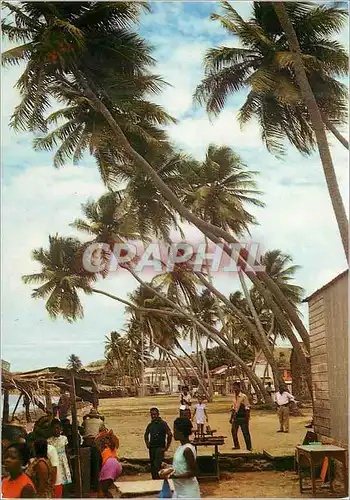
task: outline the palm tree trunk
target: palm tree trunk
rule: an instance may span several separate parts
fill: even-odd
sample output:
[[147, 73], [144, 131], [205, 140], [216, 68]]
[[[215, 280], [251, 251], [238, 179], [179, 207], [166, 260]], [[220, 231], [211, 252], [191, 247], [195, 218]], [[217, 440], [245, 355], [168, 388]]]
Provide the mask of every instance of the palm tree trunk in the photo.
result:
[[299, 42], [293, 26], [285, 6], [283, 2], [273, 2], [275, 10], [288, 41], [290, 50], [293, 55], [295, 74], [303, 98], [308, 110], [315, 135], [322, 164], [333, 208], [336, 218], [347, 260], [349, 258], [348, 247], [349, 242], [348, 227], [349, 224], [337, 181], [332, 159], [323, 122], [322, 117], [312, 90], [303, 64]]
[[164, 347], [157, 343], [153, 341], [153, 343], [159, 350], [163, 352], [164, 356], [168, 359], [174, 368], [178, 375], [181, 382], [181, 379], [183, 383], [185, 383], [185, 379], [183, 375], [174, 361], [171, 355]]
[[272, 352], [271, 352], [269, 343], [267, 339], [266, 333], [262, 325], [253, 303], [248, 289], [243, 276], [241, 272], [239, 272], [239, 277], [244, 294], [247, 301], [256, 325], [256, 329], [254, 328], [255, 333], [254, 337], [260, 346], [264, 354], [267, 363], [270, 364], [273, 374], [274, 381], [276, 388], [282, 381], [279, 369]]
[[[198, 366], [198, 362], [193, 360], [193, 359], [185, 350], [178, 341], [174, 341], [177, 347], [184, 355], [184, 361], [190, 368], [194, 373], [196, 378], [197, 378], [199, 385], [202, 389], [205, 396], [209, 397], [205, 382], [203, 375], [200, 370], [200, 367]], [[197, 371], [194, 369], [197, 368]]]
[[191, 314], [183, 311], [180, 306], [179, 306], [164, 295], [160, 293], [147, 283], [142, 280], [134, 271], [132, 268], [127, 268], [137, 281], [150, 291], [152, 291], [155, 295], [169, 303], [174, 309], [182, 313], [182, 315], [194, 323], [200, 329], [204, 332], [204, 334], [210, 338], [219, 345], [235, 359], [235, 361], [242, 369], [248, 375], [254, 379], [255, 383], [259, 388], [262, 395], [264, 395], [265, 401], [269, 401], [269, 397], [267, 392], [259, 379], [236, 353], [227, 343], [227, 340], [222, 338], [219, 331], [209, 325], [206, 325], [197, 320], [197, 318]]
[[165, 356], [163, 356], [164, 365], [164, 369], [168, 385], [168, 390], [170, 394], [171, 392], [171, 386], [170, 379], [167, 367], [167, 360]]
[[[311, 394], [312, 394], [311, 389], [312, 388], [311, 375], [310, 367], [308, 363], [305, 355], [301, 348], [299, 342], [291, 330], [290, 326], [287, 321], [282, 314], [282, 325], [280, 325], [284, 330], [286, 334], [292, 345], [295, 349], [296, 354], [300, 363], [305, 374], [308, 386]], [[218, 296], [219, 299], [240, 318], [242, 322], [247, 328], [250, 333], [254, 336], [256, 335], [255, 328], [242, 312], [237, 308], [222, 294], [212, 285], [208, 282], [200, 272], [194, 272], [199, 278], [202, 283], [211, 291]]]
[[209, 395], [210, 399], [211, 402], [213, 397], [214, 392], [211, 378], [210, 373], [209, 364], [205, 353], [202, 345], [200, 335], [198, 331], [197, 329], [197, 331], [198, 343], [202, 360], [204, 364], [204, 368], [206, 368], [202, 371], [207, 374], [208, 388]]
[[349, 150], [349, 143], [345, 137], [341, 134], [333, 123], [322, 113], [321, 112], [322, 119], [324, 124], [325, 124], [328, 129], [344, 147]]
[[[172, 206], [184, 219], [193, 224], [214, 243], [221, 243], [220, 238], [237, 246], [239, 243], [231, 234], [220, 228], [204, 221], [197, 217], [187, 209], [161, 178], [148, 162], [135, 150], [132, 147], [119, 126], [104, 103], [95, 95], [85, 77], [81, 72], [77, 72], [76, 76], [83, 88], [86, 96], [90, 101], [94, 109], [102, 114], [111, 128], [119, 144], [135, 163], [154, 183], [164, 197]], [[287, 314], [301, 337], [307, 350], [309, 350], [309, 342], [308, 333], [306, 329], [292, 305], [272, 279], [264, 272], [255, 273], [246, 271], [247, 259], [252, 258], [244, 247], [240, 246], [237, 264], [241, 266], [243, 270], [262, 294], [280, 323], [284, 314], [283, 311]], [[267, 292], [260, 282], [260, 278], [275, 296], [273, 297]], [[224, 250], [231, 259], [231, 251], [228, 247], [224, 246]], [[254, 266], [260, 264], [253, 258]], [[288, 324], [288, 320], [284, 323]]]

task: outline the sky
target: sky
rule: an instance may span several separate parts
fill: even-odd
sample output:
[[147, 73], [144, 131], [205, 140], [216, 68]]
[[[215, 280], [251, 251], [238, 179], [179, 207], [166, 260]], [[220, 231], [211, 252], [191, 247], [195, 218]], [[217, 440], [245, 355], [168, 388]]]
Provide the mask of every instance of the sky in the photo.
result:
[[[241, 131], [235, 117], [244, 100], [244, 91], [231, 97], [225, 109], [217, 119], [210, 121], [204, 110], [193, 106], [192, 95], [203, 74], [203, 57], [207, 48], [219, 45], [236, 46], [237, 40], [223, 31], [218, 24], [209, 19], [210, 13], [219, 9], [216, 2], [154, 2], [151, 14], [143, 14], [139, 31], [153, 46], [157, 64], [154, 71], [172, 84], [155, 100], [180, 121], [168, 127], [168, 133], [173, 142], [184, 151], [202, 160], [209, 144], [227, 145], [239, 154], [250, 170], [258, 171], [257, 179], [266, 207], [253, 209], [260, 225], [252, 230], [252, 239], [267, 249], [280, 249], [292, 256], [294, 263], [300, 266], [295, 283], [304, 287], [306, 297], [344, 270], [346, 263], [318, 155], [305, 158], [289, 146], [284, 159], [277, 159], [267, 152], [261, 141], [257, 124], [252, 122]], [[1, 209], [2, 277], [2, 358], [10, 362], [12, 370], [28, 370], [46, 366], [65, 366], [70, 353], [76, 353], [85, 364], [103, 357], [105, 335], [114, 330], [122, 330], [126, 318], [122, 304], [101, 296], [82, 296], [85, 318], [71, 325], [61, 319], [54, 321], [49, 318], [43, 301], [31, 299], [31, 287], [22, 283], [21, 276], [39, 270], [31, 259], [31, 249], [47, 245], [49, 234], [80, 236], [69, 225], [80, 213], [80, 205], [90, 199], [96, 199], [105, 191], [92, 159], [87, 157], [78, 166], [68, 165], [59, 169], [52, 167], [52, 153], [35, 152], [32, 147], [32, 135], [24, 133], [17, 134], [8, 128], [9, 117], [20, 99], [14, 86], [23, 68], [14, 67], [2, 71], [2, 190]], [[349, 206], [348, 183], [348, 158], [345, 148], [329, 137], [336, 172], [344, 203]], [[102, 281], [98, 284], [101, 289], [124, 298], [138, 285], [130, 275], [120, 272], [113, 277]], [[240, 288], [235, 277], [217, 276], [214, 283], [224, 294]], [[250, 2], [236, 2], [235, 6], [243, 16], [249, 16]], [[198, 235], [195, 229], [185, 226], [188, 239], [195, 239]], [[340, 34], [341, 41], [347, 45], [347, 30]], [[307, 324], [307, 305], [302, 305], [302, 311]]]

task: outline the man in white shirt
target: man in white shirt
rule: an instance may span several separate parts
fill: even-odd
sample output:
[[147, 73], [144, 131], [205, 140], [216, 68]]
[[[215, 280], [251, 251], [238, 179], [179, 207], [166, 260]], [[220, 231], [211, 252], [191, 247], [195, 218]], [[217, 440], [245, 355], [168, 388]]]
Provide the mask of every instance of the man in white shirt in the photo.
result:
[[292, 394], [288, 392], [286, 387], [283, 383], [279, 387], [279, 391], [275, 395], [275, 403], [280, 425], [280, 429], [276, 432], [282, 432], [289, 433], [289, 407], [291, 401], [295, 402], [295, 398]]

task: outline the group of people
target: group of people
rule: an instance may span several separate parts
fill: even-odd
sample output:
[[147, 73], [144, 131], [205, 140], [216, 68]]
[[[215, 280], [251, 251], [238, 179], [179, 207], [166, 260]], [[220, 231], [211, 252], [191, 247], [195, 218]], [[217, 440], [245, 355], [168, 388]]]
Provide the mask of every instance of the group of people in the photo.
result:
[[[235, 382], [233, 388], [234, 390], [230, 421], [231, 425], [231, 431], [234, 445], [233, 449], [240, 449], [240, 446], [238, 438], [238, 431], [241, 429], [247, 450], [252, 451], [252, 445], [249, 427], [250, 417], [250, 404], [247, 396], [241, 389], [241, 385], [239, 382]], [[279, 426], [278, 433], [289, 433], [289, 426], [290, 406], [292, 402], [296, 403], [294, 396], [287, 390], [287, 386], [283, 383], [281, 383], [278, 390], [275, 394], [273, 398], [279, 421]]]
[[[13, 442], [7, 441], [3, 432], [3, 461], [4, 467], [2, 485], [2, 498], [59, 498], [67, 496], [67, 489], [74, 479], [69, 452], [71, 433], [71, 428], [67, 415], [61, 413], [61, 419], [44, 416], [35, 424], [33, 432], [26, 436], [22, 434]], [[144, 440], [149, 451], [152, 479], [173, 480], [176, 498], [200, 498], [199, 483], [196, 478], [196, 448], [189, 442], [192, 431], [192, 420], [196, 421], [198, 438], [204, 435], [204, 426], [208, 419], [205, 400], [200, 395], [192, 410], [192, 398], [186, 386], [180, 397], [180, 416], [174, 422], [172, 431], [168, 425], [161, 417], [158, 408], [154, 407], [150, 410], [151, 420], [144, 433]], [[122, 466], [118, 460], [117, 451], [119, 447], [119, 440], [112, 431], [106, 428], [103, 418], [94, 407], [88, 415], [84, 416], [82, 424], [79, 428], [82, 440], [81, 446], [90, 447], [91, 473], [91, 481], [92, 489], [96, 489], [100, 498], [112, 497], [110, 490], [112, 485], [122, 472]], [[247, 396], [241, 389], [241, 383], [235, 382], [230, 420], [234, 449], [240, 449], [238, 433], [241, 428], [247, 450], [252, 450], [252, 445], [249, 427], [250, 417], [250, 404]], [[274, 398], [280, 425], [278, 432], [289, 432], [289, 406], [295, 399], [282, 383]], [[171, 468], [165, 461], [165, 453], [170, 447], [173, 438], [181, 443], [175, 452]], [[43, 419], [47, 424], [43, 425]]]
[[[27, 435], [23, 434], [12, 442], [3, 438], [2, 445], [3, 464], [2, 493], [2, 498], [60, 498], [69, 496], [70, 485], [75, 478], [70, 460], [71, 452], [70, 444], [71, 428], [69, 421], [66, 416], [62, 420], [46, 416], [40, 419], [35, 423], [33, 432]], [[82, 425], [79, 429], [82, 436], [82, 446], [91, 446], [91, 472], [97, 474], [96, 489], [100, 498], [111, 497], [110, 488], [117, 477], [121, 474], [122, 468], [117, 456], [119, 441], [111, 430], [106, 429], [103, 420], [95, 409], [92, 409], [88, 415], [84, 417]]]
[[[150, 410], [151, 421], [146, 428], [144, 436], [145, 443], [149, 451], [152, 478], [155, 479], [173, 480], [176, 498], [200, 498], [200, 494], [199, 485], [196, 476], [196, 452], [195, 448], [190, 442], [190, 437], [192, 433], [192, 421], [186, 416], [181, 416], [174, 421], [173, 428], [173, 434], [167, 423], [160, 417], [159, 410], [155, 407]], [[176, 449], [171, 468], [164, 460], [164, 456], [171, 444], [174, 435], [175, 440], [180, 442], [180, 446]]]
[[64, 494], [67, 487], [72, 481], [71, 468], [67, 446], [68, 438], [62, 432], [61, 422], [57, 419], [52, 419], [45, 432], [40, 430], [40, 425], [35, 426], [32, 433], [6, 445], [3, 440], [3, 461], [4, 467], [2, 483], [2, 498], [61, 498]]

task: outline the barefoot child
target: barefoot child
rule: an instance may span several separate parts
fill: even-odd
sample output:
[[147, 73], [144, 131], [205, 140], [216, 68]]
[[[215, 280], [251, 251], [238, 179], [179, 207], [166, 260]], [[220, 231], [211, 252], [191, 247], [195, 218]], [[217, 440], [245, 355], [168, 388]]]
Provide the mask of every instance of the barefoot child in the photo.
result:
[[193, 419], [195, 419], [197, 424], [197, 429], [198, 437], [203, 437], [204, 435], [204, 427], [205, 421], [208, 422], [208, 416], [206, 410], [206, 406], [204, 402], [202, 397], [198, 397], [198, 403], [195, 407], [195, 410], [193, 415]]

